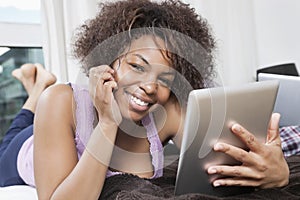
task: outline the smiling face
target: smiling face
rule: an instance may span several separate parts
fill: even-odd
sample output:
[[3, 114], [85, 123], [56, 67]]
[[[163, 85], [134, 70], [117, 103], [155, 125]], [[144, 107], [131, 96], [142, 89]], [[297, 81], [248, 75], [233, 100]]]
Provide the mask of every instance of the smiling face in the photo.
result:
[[164, 105], [168, 100], [171, 92], [170, 87], [174, 79], [175, 74], [174, 70], [170, 66], [169, 60], [167, 60], [166, 51], [162, 50], [165, 48], [164, 42], [160, 39], [156, 37], [154, 42], [153, 36], [142, 36], [131, 43], [130, 48], [125, 51], [125, 55], [123, 56], [113, 64], [113, 68], [115, 69], [116, 73], [115, 79], [118, 84], [118, 88], [114, 94], [122, 115], [125, 118], [135, 121], [139, 121], [150, 111], [154, 110], [159, 105]]

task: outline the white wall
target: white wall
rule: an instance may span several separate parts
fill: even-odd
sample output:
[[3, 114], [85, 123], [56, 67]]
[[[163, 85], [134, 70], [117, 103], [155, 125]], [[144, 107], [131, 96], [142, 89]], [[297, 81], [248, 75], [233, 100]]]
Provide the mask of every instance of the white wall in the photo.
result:
[[257, 49], [257, 56], [258, 66], [260, 67], [292, 61], [296, 62], [297, 69], [300, 73], [300, 0], [254, 0], [254, 11], [256, 31]]
[[217, 57], [217, 67], [222, 85], [235, 85], [255, 80], [256, 70], [263, 67], [288, 62], [295, 62], [300, 73], [300, 0], [185, 0], [185, 2], [190, 3], [196, 10], [201, 15], [207, 19], [212, 28], [217, 41], [218, 48]]
[[185, 0], [190, 3], [202, 17], [206, 18], [211, 27], [217, 43], [216, 65], [218, 70], [218, 75], [217, 82], [222, 85], [233, 85], [253, 81], [257, 65], [256, 52], [256, 41], [254, 29], [253, 6], [253, 2], [248, 0]]
[[[203, 16], [208, 19], [208, 22], [212, 25], [218, 44], [217, 66], [219, 71], [219, 77], [218, 81], [225, 85], [235, 85], [255, 80], [256, 69], [274, 64], [295, 61], [300, 73], [300, 24], [300, 11], [298, 11], [300, 7], [300, 0], [183, 0], [189, 3]], [[73, 81], [77, 79], [78, 67], [69, 67], [74, 64], [68, 62], [68, 68], [67, 77], [69, 81]], [[65, 3], [65, 9], [70, 9], [71, 7]], [[100, 0], [95, 0], [89, 5], [95, 5], [95, 2]], [[55, 74], [60, 72], [60, 70], [53, 70]], [[76, 20], [73, 15], [69, 15], [72, 19]], [[51, 66], [61, 67], [61, 65], [53, 65]], [[71, 0], [65, 2], [75, 3]], [[54, 15], [58, 14], [56, 9]], [[96, 9], [93, 6], [92, 11]], [[60, 77], [61, 73], [56, 75]]]

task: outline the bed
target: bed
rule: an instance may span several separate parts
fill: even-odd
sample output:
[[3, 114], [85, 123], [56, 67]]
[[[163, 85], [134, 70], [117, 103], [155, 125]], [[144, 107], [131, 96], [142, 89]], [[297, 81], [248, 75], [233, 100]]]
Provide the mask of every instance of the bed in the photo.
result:
[[23, 185], [16, 185], [14, 186], [4, 187], [0, 187], [0, 199], [3, 200], [37, 200], [38, 198], [37, 199], [36, 189], [32, 187]]
[[[179, 196], [174, 196], [173, 194], [178, 161], [176, 161], [164, 168], [164, 176], [153, 180], [143, 179], [133, 175], [118, 175], [108, 178], [104, 186], [102, 194], [99, 199], [111, 200], [114, 199], [129, 199], [168, 200], [172, 199], [176, 200], [187, 199], [200, 199], [211, 200], [222, 199], [226, 200], [259, 199], [287, 199], [292, 200], [300, 199], [300, 155], [295, 155], [287, 158], [290, 170], [290, 181], [288, 185], [282, 188], [276, 188], [260, 190], [251, 193], [234, 196], [220, 198], [199, 194], [187, 194]], [[4, 187], [0, 188], [0, 200], [34, 200], [38, 199], [34, 188], [27, 186], [11, 186], [9, 187]]]

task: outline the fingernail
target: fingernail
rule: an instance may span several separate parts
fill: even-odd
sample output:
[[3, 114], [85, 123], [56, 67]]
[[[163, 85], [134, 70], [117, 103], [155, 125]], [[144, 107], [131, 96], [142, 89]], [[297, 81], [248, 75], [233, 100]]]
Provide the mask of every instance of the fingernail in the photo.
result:
[[113, 92], [116, 92], [118, 89], [118, 84], [115, 82], [114, 81], [115, 84], [113, 88]]
[[217, 173], [217, 170], [214, 168], [209, 168], [208, 171], [209, 174], [213, 174]]
[[218, 143], [214, 146], [214, 150], [222, 150], [224, 147], [224, 145]]
[[216, 187], [217, 187], [221, 186], [220, 182], [216, 181], [212, 183], [214, 184], [213, 185]]
[[115, 81], [114, 83], [114, 88], [117, 89], [118, 89], [118, 85]]
[[237, 124], [234, 124], [232, 128], [234, 131], [239, 132], [241, 131], [241, 126]]

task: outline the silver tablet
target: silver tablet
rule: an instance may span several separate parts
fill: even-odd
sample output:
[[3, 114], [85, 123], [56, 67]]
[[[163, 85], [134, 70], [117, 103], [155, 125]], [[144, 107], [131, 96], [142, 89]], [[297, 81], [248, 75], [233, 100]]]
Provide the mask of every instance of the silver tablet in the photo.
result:
[[277, 96], [274, 108], [274, 112], [277, 112], [281, 114], [280, 123], [280, 127], [287, 126], [291, 126], [300, 125], [300, 77], [298, 76], [291, 76], [274, 74], [260, 73], [258, 75], [258, 81], [274, 80], [278, 80], [279, 82], [279, 87]]
[[218, 177], [215, 175], [208, 175], [207, 170], [208, 166], [221, 164], [234, 165], [241, 163], [228, 156], [223, 153], [217, 153], [212, 150], [214, 144], [218, 141], [225, 142], [247, 150], [246, 145], [241, 142], [230, 130], [231, 125], [235, 122], [237, 122], [254, 134], [257, 138], [263, 142], [265, 141], [268, 125], [273, 109], [279, 84], [279, 81], [265, 81], [261, 82], [248, 83], [244, 85], [227, 87], [221, 87], [206, 89], [195, 90], [191, 92], [189, 96], [183, 136], [178, 167], [175, 189], [175, 195], [190, 193], [200, 193], [218, 196], [227, 196], [246, 192], [253, 189], [244, 187], [212, 187], [212, 181]]

